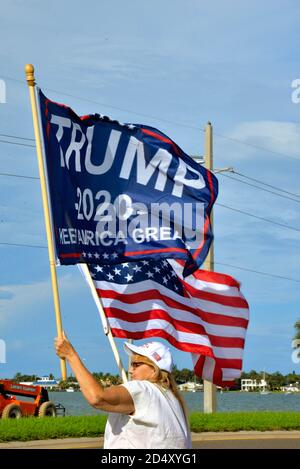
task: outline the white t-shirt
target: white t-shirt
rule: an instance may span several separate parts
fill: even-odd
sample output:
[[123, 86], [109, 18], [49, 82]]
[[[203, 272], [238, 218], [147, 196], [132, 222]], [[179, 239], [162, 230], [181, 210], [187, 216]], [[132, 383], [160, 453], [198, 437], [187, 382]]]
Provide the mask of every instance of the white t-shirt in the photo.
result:
[[107, 421], [104, 438], [104, 448], [108, 449], [141, 448], [145, 449], [172, 448], [191, 448], [191, 441], [189, 429], [188, 429], [183, 411], [179, 402], [172, 392], [147, 381], [134, 380], [123, 384], [131, 395], [135, 407], [135, 411], [133, 415], [129, 415], [117, 413], [110, 413]]

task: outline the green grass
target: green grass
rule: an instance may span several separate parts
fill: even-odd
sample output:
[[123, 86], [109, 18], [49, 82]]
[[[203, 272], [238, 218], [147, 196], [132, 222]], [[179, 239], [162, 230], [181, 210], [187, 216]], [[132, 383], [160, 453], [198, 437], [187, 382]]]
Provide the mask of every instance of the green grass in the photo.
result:
[[190, 427], [192, 432], [217, 432], [232, 431], [262, 431], [285, 430], [300, 430], [300, 412], [262, 412], [242, 412], [220, 413], [210, 414], [190, 413]]
[[0, 442], [11, 441], [24, 441], [46, 439], [76, 437], [96, 437], [104, 433], [104, 430], [106, 422], [106, 415], [100, 415], [98, 416], [70, 416], [62, 418], [34, 418], [36, 417], [23, 418], [16, 420], [9, 419], [5, 420], [0, 420]]
[[[98, 437], [104, 433], [106, 418], [105, 414], [95, 416], [70, 416], [63, 418], [45, 418], [41, 419], [32, 417], [15, 420], [0, 420], [0, 442], [13, 441], [26, 441], [44, 439], [49, 439], [74, 437]], [[236, 431], [247, 431], [300, 430], [300, 412], [234, 412], [230, 413], [222, 413], [210, 414], [192, 413], [190, 416], [190, 426], [192, 432], [213, 432]]]

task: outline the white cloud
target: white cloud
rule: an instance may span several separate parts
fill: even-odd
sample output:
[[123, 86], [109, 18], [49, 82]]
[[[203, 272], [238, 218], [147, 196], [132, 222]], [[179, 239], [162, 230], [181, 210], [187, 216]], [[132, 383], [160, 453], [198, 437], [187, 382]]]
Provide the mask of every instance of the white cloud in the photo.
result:
[[[49, 306], [53, 308], [51, 284], [50, 277], [48, 279], [29, 284], [18, 284], [3, 286], [2, 291], [9, 292], [11, 298], [0, 299], [0, 325], [2, 329], [12, 326], [26, 317], [28, 321], [32, 321], [35, 316], [40, 315], [43, 311], [48, 310]], [[72, 292], [78, 292], [81, 287], [84, 288], [84, 284], [79, 276], [76, 277], [71, 274], [66, 274], [59, 279], [59, 291], [64, 294]]]
[[[281, 153], [295, 158], [300, 159], [300, 124], [290, 122], [268, 121], [255, 121], [253, 122], [244, 122], [237, 125], [233, 131], [227, 136], [233, 139], [237, 139], [242, 141], [245, 143], [269, 150], [270, 151], [264, 153], [264, 158], [268, 155], [274, 159], [274, 153], [269, 152]], [[249, 152], [240, 151], [238, 154], [241, 158], [249, 157]]]

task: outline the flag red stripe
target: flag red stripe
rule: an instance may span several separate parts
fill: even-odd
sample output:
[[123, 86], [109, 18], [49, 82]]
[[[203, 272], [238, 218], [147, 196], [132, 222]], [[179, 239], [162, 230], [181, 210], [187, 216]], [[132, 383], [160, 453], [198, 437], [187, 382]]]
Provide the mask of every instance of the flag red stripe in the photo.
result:
[[194, 364], [194, 369], [196, 376], [198, 376], [202, 377], [203, 373], [203, 368], [205, 361], [205, 357], [204, 355], [200, 355], [200, 356], [195, 365]]
[[228, 359], [218, 358], [218, 367], [223, 368], [228, 368], [240, 370], [242, 369], [242, 360], [240, 359]]
[[137, 251], [125, 252], [124, 255], [125, 257], [137, 255], [161, 253], [166, 252], [181, 252], [186, 253], [188, 252], [187, 249], [175, 248], [164, 248], [162, 249], [157, 249], [141, 251]]
[[210, 225], [210, 219], [206, 212], [206, 217], [203, 230], [204, 234], [203, 235], [203, 239], [196, 251], [192, 254], [193, 259], [196, 259], [200, 253], [203, 247], [206, 240], [206, 236], [208, 231], [208, 229]]
[[199, 309], [200, 314], [199, 315], [204, 321], [208, 323], [217, 325], [224, 326], [238, 327], [245, 328], [248, 326], [248, 322], [249, 322], [247, 319], [235, 317], [227, 315], [222, 315], [215, 313], [205, 312]]
[[237, 348], [244, 349], [245, 339], [241, 338], [233, 337], [226, 337], [216, 336], [209, 334], [209, 338], [212, 345], [216, 347], [231, 348]]
[[[201, 280], [207, 282], [211, 282], [217, 284], [221, 284], [225, 285], [229, 287], [235, 287], [240, 288], [240, 283], [238, 282], [233, 278], [228, 275], [210, 271], [200, 270], [200, 269], [193, 273], [193, 275], [196, 279]], [[181, 262], [177, 260], [177, 263], [178, 261], [181, 265]]]
[[117, 299], [123, 302], [129, 304], [135, 304], [141, 301], [159, 299], [163, 300], [167, 306], [183, 310], [188, 311], [198, 316], [196, 309], [192, 307], [188, 307], [180, 302], [173, 299], [165, 296], [160, 292], [156, 289], [147, 290], [136, 293], [132, 293], [128, 294], [123, 293], [121, 294], [112, 290], [108, 290], [96, 289], [99, 297], [106, 298]]
[[[210, 271], [199, 269], [193, 273], [192, 276], [199, 280], [202, 280], [206, 282], [211, 282], [215, 284], [220, 284], [225, 285], [229, 287], [235, 287], [240, 288], [240, 283], [232, 277], [226, 274]], [[177, 258], [176, 262], [184, 268], [185, 262]]]
[[186, 289], [190, 292], [192, 297], [200, 298], [200, 299], [217, 303], [227, 306], [229, 306], [248, 309], [248, 303], [244, 298], [235, 296], [227, 296], [217, 293], [208, 292], [201, 290], [201, 291], [196, 289], [192, 286], [186, 282], [182, 281]]
[[180, 152], [177, 146], [171, 139], [164, 137], [159, 134], [149, 130], [150, 129], [141, 128], [141, 131], [144, 133], [154, 137], [166, 143], [170, 144], [173, 148], [177, 155], [180, 155]]
[[[190, 352], [194, 352], [195, 348], [191, 349], [191, 344], [183, 342], [178, 342], [173, 336], [169, 335], [166, 331], [159, 329], [154, 329], [143, 331], [125, 331], [121, 329], [112, 328], [111, 331], [114, 337], [123, 338], [127, 338], [137, 340], [152, 337], [160, 337], [165, 339], [171, 343], [175, 347], [183, 351]], [[197, 352], [206, 356], [213, 356], [212, 351], [209, 347], [198, 345]]]
[[[133, 314], [125, 312], [116, 308], [104, 308], [106, 314], [108, 318], [115, 318], [126, 321], [132, 323], [141, 321], [135, 321], [134, 318], [137, 314], [142, 316], [143, 320], [158, 319], [165, 319], [169, 321], [178, 331], [196, 333], [198, 325], [190, 323], [183, 323], [188, 325], [187, 329], [179, 326], [179, 321], [172, 322], [168, 316], [158, 313], [155, 315], [151, 316], [151, 313], [147, 313], [144, 317], [144, 313], [135, 313]], [[199, 330], [202, 329], [202, 334], [209, 337], [211, 344], [216, 347], [239, 348], [243, 348], [245, 341], [243, 338], [215, 336], [207, 333], [203, 327], [199, 325]], [[193, 330], [191, 329], [191, 325], [193, 326]]]
[[246, 328], [248, 324], [248, 320], [242, 318], [226, 315], [222, 315], [217, 313], [204, 311], [199, 308], [188, 307], [185, 305], [161, 294], [158, 290], [152, 290], [144, 291], [139, 293], [123, 294], [110, 290], [97, 289], [98, 297], [107, 298], [119, 300], [124, 303], [131, 304], [135, 304], [141, 301], [159, 299], [163, 301], [167, 306], [186, 311], [204, 320], [209, 323], [219, 325], [239, 327], [243, 327]]
[[[200, 325], [195, 323], [181, 320], [173, 317], [166, 311], [164, 309], [154, 308], [140, 312], [130, 313], [113, 306], [108, 307], [104, 307], [105, 311], [109, 317], [117, 317], [124, 320], [137, 323], [141, 321], [145, 321], [151, 319], [166, 319], [174, 325], [179, 324], [186, 324], [189, 330], [196, 332], [196, 326], [200, 327]], [[220, 326], [237, 327], [243, 328], [247, 327], [248, 321], [245, 319], [219, 315], [201, 312], [202, 313], [197, 315], [200, 319], [208, 323]], [[203, 330], [201, 333], [206, 334], [205, 329], [201, 326]]]
[[132, 314], [116, 308], [104, 308], [107, 317], [113, 318], [117, 318], [131, 323], [136, 323], [157, 319], [164, 320], [168, 322], [173, 325], [176, 330], [187, 333], [207, 335], [205, 330], [202, 325], [184, 321], [173, 319], [165, 310], [154, 309], [140, 313], [136, 313]]
[[59, 257], [64, 258], [79, 258], [81, 257], [81, 253], [67, 253], [65, 254], [60, 254]]
[[206, 168], [206, 173], [209, 185], [210, 191], [210, 198], [209, 209], [211, 208], [215, 200], [215, 195], [212, 178], [212, 173], [207, 169]]

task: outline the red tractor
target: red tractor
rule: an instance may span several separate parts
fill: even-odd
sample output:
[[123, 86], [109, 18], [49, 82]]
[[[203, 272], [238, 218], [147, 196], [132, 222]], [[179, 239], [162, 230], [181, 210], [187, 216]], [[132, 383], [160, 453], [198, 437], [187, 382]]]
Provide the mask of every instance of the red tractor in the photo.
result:
[[[57, 413], [57, 407], [53, 402], [49, 401], [48, 393], [46, 389], [41, 386], [20, 384], [11, 380], [0, 380], [0, 415], [2, 419], [11, 418], [20, 418], [23, 416], [35, 416], [42, 417], [47, 416], [56, 417]], [[28, 399], [29, 400], [23, 400], [19, 399], [19, 395]]]

